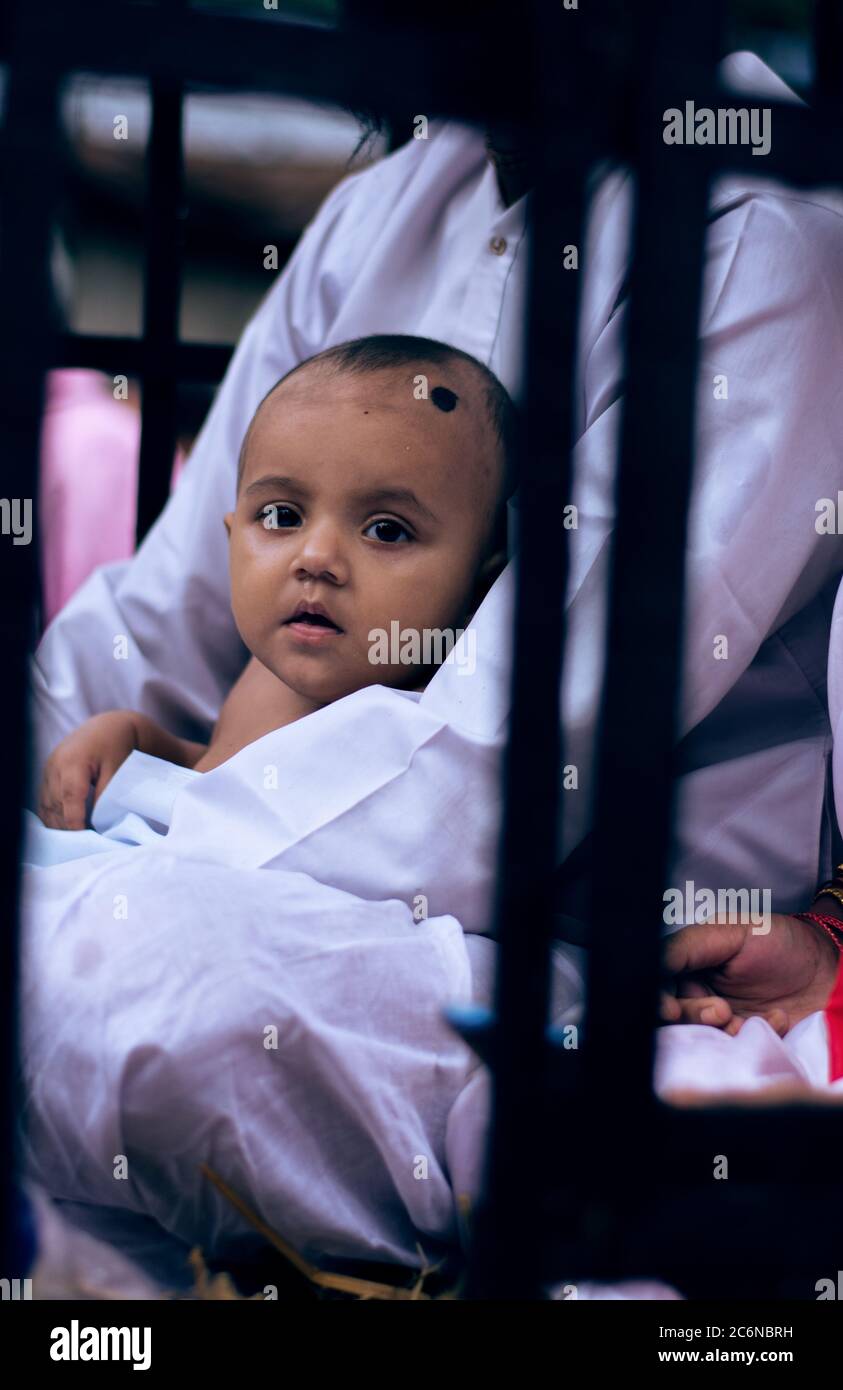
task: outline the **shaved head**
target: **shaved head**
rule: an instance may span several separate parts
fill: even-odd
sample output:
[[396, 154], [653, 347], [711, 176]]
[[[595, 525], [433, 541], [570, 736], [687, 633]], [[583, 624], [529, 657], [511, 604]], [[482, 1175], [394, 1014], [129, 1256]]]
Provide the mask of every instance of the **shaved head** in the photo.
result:
[[[324, 350], [298, 364], [277, 381], [261, 401], [246, 432], [240, 451], [237, 480], [238, 491], [242, 480], [246, 454], [254, 425], [263, 406], [274, 393], [298, 375], [318, 366], [330, 374], [369, 375], [385, 371], [404, 372], [415, 400], [424, 401], [440, 413], [458, 415], [463, 401], [473, 396], [485, 417], [485, 426], [491, 433], [501, 462], [499, 487], [490, 503], [491, 516], [514, 493], [517, 483], [517, 412], [508, 394], [493, 372], [469, 354], [436, 340], [410, 335], [393, 334], [360, 338]], [[454, 378], [449, 386], [439, 379], [450, 374]], [[455, 389], [461, 379], [465, 384], [463, 395]]]

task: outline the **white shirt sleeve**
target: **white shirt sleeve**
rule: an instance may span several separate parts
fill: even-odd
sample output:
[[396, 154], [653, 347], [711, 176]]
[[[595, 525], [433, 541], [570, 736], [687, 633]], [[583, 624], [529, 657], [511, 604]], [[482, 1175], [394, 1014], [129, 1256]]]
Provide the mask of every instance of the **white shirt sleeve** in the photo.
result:
[[[839, 537], [817, 532], [817, 502], [837, 495], [840, 475], [839, 439], [843, 436], [840, 348], [843, 337], [843, 220], [828, 201], [724, 182], [719, 185], [708, 232], [698, 378], [695, 469], [686, 559], [687, 594], [680, 736], [699, 729], [695, 750], [700, 771], [683, 777], [679, 821], [688, 856], [681, 861], [701, 883], [765, 883], [786, 902], [785, 885], [798, 894], [815, 881], [824, 785], [822, 735], [816, 733], [826, 649], [814, 608], [821, 590], [843, 566]], [[575, 453], [578, 529], [572, 533], [564, 697], [565, 759], [580, 768], [581, 795], [566, 798], [561, 860], [591, 826], [590, 783], [603, 664], [609, 544], [614, 520], [615, 457], [622, 410], [621, 350], [628, 307], [620, 274], [603, 289], [604, 319], [585, 358], [586, 414]], [[644, 612], [640, 623], [641, 677], [647, 679], [649, 645], [659, 638]], [[770, 745], [751, 766], [741, 762], [763, 725], [770, 730]], [[704, 721], [731, 695], [731, 721], [707, 729]], [[791, 639], [804, 611], [800, 641], [775, 639], [787, 623]], [[659, 403], [653, 400], [653, 430], [658, 430]], [[753, 666], [767, 641], [770, 646], [753, 676]], [[719, 836], [707, 858], [701, 850]]]
[[[754, 195], [743, 192], [723, 207], [723, 223], [741, 218], [740, 231], [718, 236], [718, 215], [710, 232], [705, 321], [702, 326], [698, 384], [697, 465], [688, 554], [689, 608], [686, 639], [685, 728], [692, 727], [717, 705], [739, 671], [749, 666], [762, 642], [805, 607], [843, 564], [839, 540], [818, 530], [817, 502], [835, 496], [840, 476], [839, 440], [843, 431], [843, 394], [839, 388], [843, 336], [843, 220], [807, 197]], [[720, 635], [728, 637], [728, 658], [712, 659]]]
[[84, 584], [46, 631], [33, 661], [35, 775], [55, 743], [92, 714], [115, 707], [140, 709], [186, 737], [206, 735], [226, 694], [247, 657], [231, 615], [227, 545], [222, 516], [234, 506], [237, 458], [245, 429], [261, 398], [287, 370], [322, 347], [336, 308], [338, 285], [326, 268], [323, 250], [336, 234], [360, 175], [352, 174], [331, 192], [245, 330], [174, 494], [133, 560], [99, 568]]
[[[838, 537], [818, 533], [818, 501], [836, 497], [840, 476], [839, 440], [843, 432], [843, 393], [840, 388], [840, 353], [843, 336], [843, 220], [811, 200], [724, 187], [709, 228], [697, 392], [696, 451], [686, 566], [688, 596], [685, 632], [685, 669], [682, 733], [694, 727], [714, 709], [750, 665], [764, 640], [806, 606], [843, 565]], [[624, 335], [627, 305], [624, 299], [591, 346], [586, 369], [592, 405], [575, 453], [578, 530], [573, 533], [569, 595], [575, 650], [576, 720], [597, 706], [608, 539], [614, 522], [614, 465], [622, 406], [618, 342]], [[642, 655], [646, 655], [647, 630], [642, 624]], [[653, 428], [658, 429], [659, 407], [654, 401]]]

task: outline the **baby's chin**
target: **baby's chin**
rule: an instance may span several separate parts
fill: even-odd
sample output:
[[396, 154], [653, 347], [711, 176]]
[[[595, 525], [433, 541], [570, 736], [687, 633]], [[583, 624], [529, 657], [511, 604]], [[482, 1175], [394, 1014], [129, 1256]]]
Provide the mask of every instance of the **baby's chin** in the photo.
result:
[[366, 678], [367, 674], [343, 669], [342, 665], [333, 662], [329, 665], [309, 657], [300, 657], [274, 664], [271, 668], [281, 681], [304, 702], [309, 702], [316, 708], [332, 703], [374, 682]]
[[304, 702], [309, 703], [316, 708], [332, 703], [367, 687], [376, 685], [394, 689], [411, 690], [421, 689], [429, 680], [432, 673], [426, 670], [405, 666], [394, 668], [374, 665], [364, 671], [302, 671], [300, 662], [286, 662], [281, 669], [275, 669], [274, 673]]

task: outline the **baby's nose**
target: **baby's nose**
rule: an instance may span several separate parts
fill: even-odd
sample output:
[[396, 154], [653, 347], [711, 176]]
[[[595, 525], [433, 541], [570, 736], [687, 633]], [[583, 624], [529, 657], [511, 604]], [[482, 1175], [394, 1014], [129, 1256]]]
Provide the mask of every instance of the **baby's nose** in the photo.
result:
[[314, 574], [329, 572], [337, 577], [346, 571], [348, 563], [345, 543], [338, 527], [328, 521], [303, 527], [295, 562], [298, 568]]

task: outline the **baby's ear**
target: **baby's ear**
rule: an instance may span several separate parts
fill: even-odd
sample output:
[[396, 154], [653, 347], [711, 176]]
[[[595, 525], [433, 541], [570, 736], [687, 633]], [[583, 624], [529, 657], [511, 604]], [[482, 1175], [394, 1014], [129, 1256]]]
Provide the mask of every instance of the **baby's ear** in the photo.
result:
[[469, 603], [468, 611], [464, 621], [464, 626], [469, 623], [485, 598], [488, 592], [507, 564], [507, 556], [505, 550], [498, 550], [488, 556], [481, 566], [476, 576]]
[[505, 548], [500, 548], [489, 555], [481, 567], [477, 582], [481, 601], [506, 567], [509, 558]]
[[234, 512], [229, 512], [225, 514], [223, 519], [226, 532], [230, 540], [232, 524], [234, 517]]

